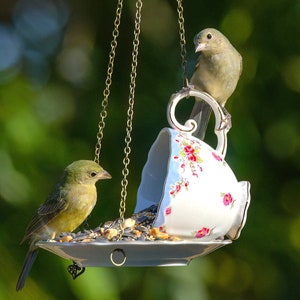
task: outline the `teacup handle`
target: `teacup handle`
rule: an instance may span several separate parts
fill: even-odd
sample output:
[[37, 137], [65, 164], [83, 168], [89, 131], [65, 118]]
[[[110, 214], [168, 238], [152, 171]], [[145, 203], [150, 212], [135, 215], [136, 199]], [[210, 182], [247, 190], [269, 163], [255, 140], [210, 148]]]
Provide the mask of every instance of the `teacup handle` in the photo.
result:
[[226, 154], [227, 146], [227, 133], [231, 127], [230, 120], [228, 120], [228, 116], [226, 116], [222, 108], [215, 99], [208, 94], [192, 87], [185, 87], [180, 91], [172, 95], [169, 102], [167, 110], [167, 115], [168, 121], [171, 127], [177, 130], [188, 133], [193, 134], [196, 130], [198, 125], [196, 121], [192, 119], [188, 119], [185, 123], [185, 125], [180, 124], [176, 119], [175, 114], [175, 110], [176, 106], [183, 98], [187, 98], [191, 96], [202, 99], [210, 105], [214, 113], [216, 121], [215, 126], [215, 133], [217, 137], [217, 144], [216, 149], [223, 158]]

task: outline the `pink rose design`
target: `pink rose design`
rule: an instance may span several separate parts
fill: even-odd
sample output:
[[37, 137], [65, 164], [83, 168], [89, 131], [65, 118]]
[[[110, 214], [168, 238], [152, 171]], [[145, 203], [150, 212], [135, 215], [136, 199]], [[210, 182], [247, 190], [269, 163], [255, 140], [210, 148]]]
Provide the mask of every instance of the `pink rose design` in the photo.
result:
[[176, 184], [174, 188], [169, 192], [171, 196], [172, 195], [176, 195], [181, 189], [181, 185], [180, 184]]
[[201, 238], [208, 235], [210, 233], [210, 229], [205, 227], [203, 227], [203, 228], [197, 231], [195, 237], [197, 238]]
[[228, 193], [224, 195], [223, 198], [223, 204], [226, 206], [230, 205], [233, 201], [233, 199], [230, 193]]
[[187, 156], [190, 161], [194, 161], [194, 163], [197, 159], [195, 155], [191, 153], [188, 153]]
[[[192, 175], [198, 177], [198, 171], [202, 172], [202, 168], [198, 165], [203, 162], [203, 160], [199, 155], [199, 151], [201, 147], [201, 143], [197, 142], [194, 141], [182, 135], [178, 134], [176, 139], [174, 140], [179, 143], [180, 147], [180, 151], [178, 155], [174, 155], [173, 158], [178, 161], [180, 168], [180, 172], [184, 173], [184, 172], [189, 171], [190, 168], [192, 172]], [[177, 192], [175, 191], [174, 191], [173, 195]]]
[[218, 161], [222, 161], [223, 159], [218, 155], [214, 152], [212, 152], [213, 157]]
[[189, 145], [188, 145], [184, 147], [184, 151], [188, 154], [190, 154], [194, 153], [195, 149], [194, 151], [194, 148]]
[[171, 207], [168, 207], [168, 209], [167, 207], [165, 211], [166, 215], [172, 214], [171, 213], [172, 210]]
[[159, 226], [159, 231], [166, 233], [165, 226], [163, 225], [164, 226]]
[[194, 161], [198, 160], [197, 159], [194, 153], [195, 151], [195, 150], [192, 146], [188, 145], [184, 147], [184, 150], [189, 160]]

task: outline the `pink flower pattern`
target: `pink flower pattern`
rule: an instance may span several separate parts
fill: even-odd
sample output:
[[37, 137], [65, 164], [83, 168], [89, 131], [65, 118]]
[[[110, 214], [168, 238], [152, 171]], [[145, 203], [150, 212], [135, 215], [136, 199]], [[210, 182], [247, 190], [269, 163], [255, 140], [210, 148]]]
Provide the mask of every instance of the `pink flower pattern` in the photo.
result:
[[[191, 170], [193, 176], [198, 177], [200, 172], [204, 172], [200, 164], [204, 161], [200, 156], [201, 144], [198, 142], [180, 134], [178, 134], [174, 140], [179, 144], [180, 148], [179, 154], [173, 156], [173, 159], [177, 161], [180, 167], [180, 171], [182, 175], [178, 181], [170, 185], [170, 190], [169, 192], [170, 196], [175, 197], [178, 193], [184, 189], [188, 189], [189, 185], [189, 182], [187, 178], [183, 176], [187, 169]], [[221, 193], [221, 198], [223, 202], [224, 206], [231, 208], [235, 201], [232, 196], [228, 191], [227, 193]], [[203, 227], [192, 234], [197, 238], [202, 238], [211, 234], [214, 228]], [[225, 164], [225, 162], [221, 156], [216, 153], [217, 152], [211, 151], [212, 155], [214, 159]], [[165, 216], [172, 214], [172, 207], [168, 206], [165, 210]], [[160, 229], [161, 231], [165, 230], [164, 224]]]
[[171, 185], [171, 189], [169, 193], [170, 193], [171, 196], [176, 196], [176, 194], [178, 194], [182, 188], [182, 187], [187, 189], [189, 185], [189, 183], [187, 179], [181, 177], [181, 179], [174, 184]]
[[212, 152], [212, 156], [218, 161], [223, 161], [222, 157], [217, 154], [214, 152]]
[[164, 225], [160, 226], [159, 225], [159, 230], [162, 232], [166, 233], [166, 229]]
[[199, 166], [200, 163], [203, 162], [202, 158], [199, 156], [201, 145], [199, 142], [195, 141], [183, 136], [180, 134], [178, 134], [176, 139], [175, 140], [180, 146], [180, 150], [179, 155], [175, 155], [174, 154], [173, 159], [178, 161], [180, 163], [181, 171], [184, 172], [186, 167], [189, 167], [192, 171], [193, 176], [199, 177], [198, 176], [198, 172], [202, 172], [202, 167]]
[[211, 232], [211, 230], [209, 228], [205, 227], [204, 227], [200, 229], [196, 232], [195, 237], [197, 238], [201, 238], [210, 234]]
[[[178, 134], [175, 140], [180, 146], [179, 155], [174, 155], [173, 158], [174, 160], [178, 161], [180, 168], [181, 174], [184, 174], [187, 168], [188, 168], [192, 171], [192, 175], [198, 177], [199, 173], [203, 171], [202, 167], [198, 165], [203, 161], [199, 155], [201, 144], [198, 142], [188, 138], [180, 134]], [[183, 188], [187, 189], [189, 185], [189, 181], [185, 177], [181, 176], [179, 180], [175, 183], [171, 185], [170, 194], [172, 196], [176, 196]]]
[[167, 207], [165, 211], [166, 215], [172, 214], [171, 213], [172, 210], [171, 207]]
[[197, 161], [197, 158], [195, 154], [195, 150], [192, 146], [188, 145], [184, 147], [184, 151], [186, 156], [187, 156], [188, 160], [195, 162]]
[[231, 194], [232, 193], [221, 193], [221, 197], [223, 197], [222, 200], [223, 200], [223, 204], [226, 206], [229, 206], [231, 208], [233, 206], [234, 202], [234, 200]]

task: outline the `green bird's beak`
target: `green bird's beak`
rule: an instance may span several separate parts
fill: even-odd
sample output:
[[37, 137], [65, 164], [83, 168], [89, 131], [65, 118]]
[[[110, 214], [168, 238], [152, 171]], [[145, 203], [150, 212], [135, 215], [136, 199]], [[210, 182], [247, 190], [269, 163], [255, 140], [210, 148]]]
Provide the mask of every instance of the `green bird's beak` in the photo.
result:
[[100, 174], [99, 174], [98, 178], [101, 179], [111, 179], [112, 177], [107, 171], [103, 170], [104, 171]]

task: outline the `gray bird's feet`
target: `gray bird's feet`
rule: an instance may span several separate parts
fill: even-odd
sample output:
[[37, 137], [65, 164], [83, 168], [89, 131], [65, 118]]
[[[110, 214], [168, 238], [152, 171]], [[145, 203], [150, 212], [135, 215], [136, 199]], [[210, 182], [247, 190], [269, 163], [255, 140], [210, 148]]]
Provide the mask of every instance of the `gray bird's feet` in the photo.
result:
[[231, 129], [232, 125], [231, 119], [231, 115], [226, 109], [224, 106], [220, 106], [224, 115], [224, 116], [221, 121], [219, 128], [216, 130], [222, 130], [226, 129], [228, 131]]

